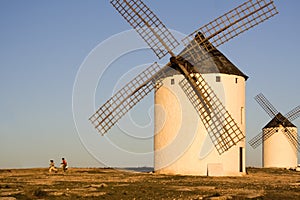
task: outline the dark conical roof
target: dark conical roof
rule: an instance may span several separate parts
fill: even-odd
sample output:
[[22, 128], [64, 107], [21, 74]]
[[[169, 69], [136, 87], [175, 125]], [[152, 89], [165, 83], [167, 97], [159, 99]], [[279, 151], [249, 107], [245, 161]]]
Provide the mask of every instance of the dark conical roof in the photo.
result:
[[201, 61], [196, 67], [200, 73], [220, 73], [232, 75], [236, 75], [244, 77], [246, 81], [248, 78], [248, 76], [246, 75], [241, 71], [228, 59], [217, 49], [215, 47], [215, 49], [208, 53], [211, 57], [211, 59], [213, 62], [206, 60]]
[[[281, 126], [279, 125], [284, 125], [286, 127], [297, 127], [292, 123], [285, 117], [280, 113], [278, 113], [264, 128], [264, 129], [267, 128], [273, 128]], [[284, 124], [281, 123], [284, 122]]]
[[[243, 77], [244, 77], [246, 81], [249, 77], [246, 75], [241, 71], [228, 59], [217, 49], [211, 44], [208, 40], [204, 42], [204, 44], [201, 43], [200, 46], [205, 46], [205, 45], [210, 47], [208, 53], [202, 53], [208, 48], [204, 48], [201, 51], [196, 49], [188, 50], [191, 49], [192, 42], [194, 46], [196, 41], [199, 45], [198, 39], [201, 37], [205, 39], [203, 34], [199, 33], [195, 36], [195, 39], [184, 49], [182, 51], [179, 55], [180, 55], [180, 59], [189, 61], [193, 64], [195, 71], [201, 73], [201, 74], [216, 73], [220, 73], [232, 75], [237, 75]], [[193, 63], [194, 62], [192, 58], [195, 54], [196, 55], [204, 58], [200, 60], [202, 61], [197, 61], [197, 63]]]

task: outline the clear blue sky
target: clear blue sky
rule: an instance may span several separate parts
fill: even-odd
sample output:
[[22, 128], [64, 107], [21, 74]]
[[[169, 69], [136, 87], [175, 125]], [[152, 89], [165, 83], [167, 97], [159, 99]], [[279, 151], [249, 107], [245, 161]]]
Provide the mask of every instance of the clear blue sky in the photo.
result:
[[[118, 155], [110, 152], [105, 143], [105, 138], [90, 130], [84, 133], [78, 133], [75, 126], [72, 109], [72, 93], [77, 74], [84, 60], [95, 47], [112, 36], [132, 28], [119, 15], [110, 4], [108, 0], [91, 0], [87, 1], [79, 0], [25, 0], [0, 0], [0, 7], [0, 159], [0, 168], [39, 167], [47, 166], [49, 159], [54, 159], [58, 164], [60, 157], [66, 157], [70, 165], [81, 167], [102, 166], [95, 158], [101, 154], [111, 155], [105, 157], [111, 165], [142, 166], [152, 166], [151, 154], [139, 157]], [[296, 0], [280, 1], [275, 1], [280, 14], [220, 47], [221, 51], [246, 74], [250, 77], [247, 83], [246, 111], [247, 115], [247, 141], [260, 132], [262, 127], [269, 121], [269, 117], [252, 98], [262, 91], [276, 108], [284, 114], [300, 104], [299, 81], [300, 68], [299, 61], [300, 28], [299, 24], [300, 14], [300, 2]], [[244, 1], [204, 0], [172, 1], [173, 0], [155, 1], [145, 0], [145, 2], [168, 27], [185, 34], [189, 34], [196, 29], [238, 5]], [[119, 67], [125, 64], [123, 71], [130, 70], [130, 66], [134, 66], [157, 61], [150, 51], [145, 50], [145, 53], [139, 52], [122, 56], [115, 65]], [[126, 148], [131, 147], [141, 148], [140, 152], [148, 152], [152, 145], [151, 141], [140, 146], [134, 142], [121, 144], [123, 140], [118, 138], [118, 130], [113, 128], [110, 138]], [[260, 166], [261, 155], [260, 150], [253, 150], [247, 145], [247, 165], [254, 166]], [[99, 90], [96, 95], [96, 106], [100, 105], [107, 98], [109, 94], [102, 94], [101, 89], [107, 86], [106, 90], [111, 90], [109, 80], [105, 83], [99, 82]], [[87, 146], [82, 140], [84, 134], [87, 138], [91, 133], [96, 140], [94, 146]], [[120, 69], [111, 67], [110, 75], [119, 74]], [[145, 137], [149, 138], [152, 132], [150, 127]], [[113, 46], [106, 51], [114, 51], [119, 46]], [[151, 96], [144, 104], [151, 104]], [[299, 127], [300, 119], [293, 121]], [[138, 56], [138, 61], [132, 61]]]

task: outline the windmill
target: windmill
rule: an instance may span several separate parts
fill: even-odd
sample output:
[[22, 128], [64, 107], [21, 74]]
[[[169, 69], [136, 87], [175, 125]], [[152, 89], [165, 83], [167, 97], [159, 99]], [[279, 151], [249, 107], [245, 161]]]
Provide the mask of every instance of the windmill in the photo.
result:
[[249, 141], [249, 143], [253, 148], [257, 148], [261, 144], [263, 144], [263, 167], [268, 167], [295, 168], [297, 165], [297, 153], [300, 149], [300, 144], [298, 138], [297, 131], [297, 127], [291, 122], [300, 116], [300, 106], [298, 106], [293, 109], [284, 116], [279, 112], [276, 109], [267, 99], [264, 95], [260, 93], [259, 95], [255, 96], [255, 99], [258, 103], [266, 112], [271, 118], [271, 121], [264, 127], [262, 132]]
[[[163, 86], [164, 80], [170, 76], [170, 70], [176, 71], [181, 77], [180, 86], [190, 101], [209, 136], [219, 156], [235, 146], [245, 138], [244, 129], [241, 129], [230, 113], [223, 104], [222, 100], [218, 98], [212, 87], [211, 88], [196, 67], [212, 59], [210, 57], [213, 52], [218, 52], [215, 48], [247, 30], [270, 18], [278, 13], [274, 5], [272, 0], [258, 0], [254, 1], [250, 0], [195, 31], [182, 40], [185, 48], [177, 55], [172, 51], [180, 44], [166, 27], [148, 7], [140, 0], [111, 0], [110, 2], [115, 8], [124, 18], [138, 33], [145, 41], [160, 59], [169, 54], [171, 57], [169, 63], [162, 67], [155, 62], [116, 93], [93, 114], [89, 119], [98, 131], [102, 134], [104, 134], [117, 123], [119, 119], [123, 116], [141, 100], [153, 90], [159, 91]], [[166, 156], [155, 155], [155, 165], [159, 165]], [[156, 168], [162, 168], [166, 166]]]

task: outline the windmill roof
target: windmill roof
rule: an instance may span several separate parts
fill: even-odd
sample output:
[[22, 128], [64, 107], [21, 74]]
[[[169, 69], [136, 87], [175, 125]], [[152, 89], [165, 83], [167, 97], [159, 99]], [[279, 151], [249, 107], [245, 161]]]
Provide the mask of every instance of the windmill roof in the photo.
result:
[[264, 128], [264, 129], [267, 128], [271, 128], [278, 127], [283, 124], [280, 122], [284, 121], [284, 126], [287, 127], [297, 127], [292, 123], [285, 117], [280, 113], [278, 113]]
[[[222, 53], [216, 48], [208, 41], [206, 41], [205, 44], [200, 44], [203, 45], [208, 45], [211, 47], [210, 51], [206, 54], [202, 56], [203, 58], [202, 60], [197, 63], [194, 63], [194, 68], [195, 66], [196, 71], [202, 74], [215, 73], [220, 73], [233, 75], [237, 75], [243, 77], [244, 77], [246, 81], [249, 77], [246, 75], [240, 70]], [[183, 60], [184, 59], [185, 59], [189, 61], [191, 51], [187, 51], [190, 47], [191, 46], [187, 46], [180, 54]], [[197, 43], [197, 37], [205, 37], [200, 33], [199, 33], [195, 36], [195, 40]], [[201, 51], [196, 50], [197, 54], [201, 54]]]
[[217, 49], [215, 47], [215, 49], [208, 53], [211, 57], [212, 62], [207, 59], [202, 61], [200, 61], [200, 63], [196, 65], [199, 72], [202, 73], [219, 73], [235, 75], [241, 76], [245, 78], [247, 81], [248, 77], [247, 75], [246, 75], [240, 70], [224, 55]]

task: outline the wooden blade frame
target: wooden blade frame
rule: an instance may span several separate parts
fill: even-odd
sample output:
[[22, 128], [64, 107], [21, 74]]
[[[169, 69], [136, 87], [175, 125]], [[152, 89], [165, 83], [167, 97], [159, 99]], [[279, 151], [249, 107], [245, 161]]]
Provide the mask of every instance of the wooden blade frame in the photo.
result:
[[[245, 138], [245, 136], [229, 113], [218, 98], [213, 91], [208, 85], [200, 74], [196, 74], [198, 90], [194, 90], [191, 86], [187, 79], [183, 79], [179, 84], [185, 93], [196, 110], [209, 134], [209, 135], [219, 154], [221, 154], [229, 149], [236, 144], [241, 140]], [[202, 98], [199, 99], [196, 93], [200, 90]], [[209, 101], [208, 105], [205, 101]]]
[[298, 106], [296, 107], [286, 114], [286, 118], [290, 121], [292, 121], [298, 118], [299, 116], [300, 118], [300, 106]]
[[172, 50], [178, 46], [179, 42], [175, 38], [165, 26], [149, 8], [140, 0], [110, 0], [111, 3], [115, 8], [124, 18], [138, 33], [150, 47], [159, 58], [163, 57], [169, 53], [173, 56]]
[[[268, 131], [269, 132], [264, 133], [262, 132], [257, 135], [249, 141], [249, 143], [254, 149], [261, 145], [263, 141], [265, 141], [269, 138], [275, 133], [276, 133], [278, 129], [277, 128], [273, 128]], [[299, 139], [296, 135], [296, 137], [292, 134], [288, 128], [285, 128], [285, 131], [283, 132], [288, 139], [291, 145], [295, 147], [297, 151], [300, 151], [300, 146]]]
[[[254, 98], [256, 101], [270, 117], [270, 118], [274, 118], [279, 112], [277, 110], [267, 99], [262, 93], [261, 93], [254, 97]], [[248, 142], [253, 148], [257, 148], [262, 142], [267, 140], [269, 138], [276, 132], [276, 128], [275, 128], [265, 133], [261, 132], [261, 133], [257, 135]], [[286, 120], [283, 121], [277, 118], [279, 120], [277, 121], [282, 121], [283, 125], [284, 124]]]
[[290, 132], [289, 128], [285, 128], [284, 135], [285, 133], [285, 135], [289, 140], [290, 144], [296, 148], [297, 149], [295, 150], [300, 152], [300, 145], [298, 135], [294, 136], [293, 132], [292, 134], [291, 131]]
[[273, 118], [279, 113], [276, 108], [272, 105], [262, 93], [261, 93], [254, 97], [254, 98], [257, 102], [266, 112], [271, 118]]
[[257, 148], [260, 144], [261, 146], [262, 142], [266, 140], [273, 135], [276, 131], [276, 129], [274, 128], [272, 129], [271, 129], [267, 132], [265, 134], [262, 132], [261, 132], [249, 141], [249, 144], [253, 147], [251, 148], [255, 148], [253, 149]]
[[[185, 54], [190, 53], [190, 55], [185, 57], [191, 57], [193, 61], [192, 65], [193, 64], [200, 62], [203, 57], [198, 55], [205, 54], [213, 49], [212, 48], [211, 44], [217, 47], [233, 38], [251, 28], [279, 13], [278, 12], [272, 0], [250, 0], [204, 26], [195, 31], [186, 37], [182, 40], [186, 47], [186, 51]], [[200, 37], [198, 42], [194, 42], [194, 36], [199, 33], [203, 34], [204, 37]], [[192, 52], [198, 52], [202, 50], [202, 54], [195, 54]]]
[[[292, 134], [288, 128], [285, 129], [288, 131], [284, 132], [284, 133], [289, 140], [290, 143], [296, 148], [299, 153], [300, 151], [300, 145], [299, 136], [297, 135]], [[292, 121], [296, 119], [300, 116], [300, 106], [297, 106], [297, 107], [293, 109], [286, 114], [286, 119], [290, 121]]]
[[159, 77], [158, 75], [162, 75], [164, 67], [162, 70], [156, 62], [149, 67], [137, 76], [116, 93], [92, 115], [89, 119], [98, 131], [99, 133], [104, 134], [113, 126], [117, 123], [117, 121], [142, 99], [151, 92], [155, 88], [160, 86], [158, 81]]

